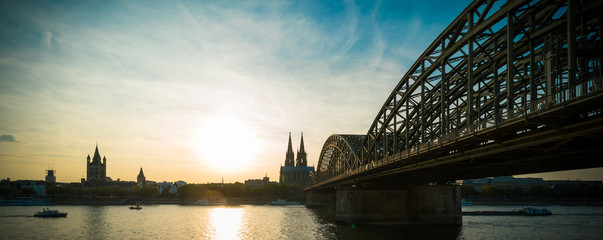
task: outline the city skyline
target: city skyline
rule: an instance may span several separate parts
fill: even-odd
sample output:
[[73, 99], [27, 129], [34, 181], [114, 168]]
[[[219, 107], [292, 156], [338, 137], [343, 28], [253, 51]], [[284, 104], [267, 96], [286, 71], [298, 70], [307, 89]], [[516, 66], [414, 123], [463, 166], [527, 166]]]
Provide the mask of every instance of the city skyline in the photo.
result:
[[[418, 56], [467, 5], [470, 1], [435, 1], [329, 2], [314, 1], [242, 2], [122, 2], [116, 1], [90, 2], [0, 2], [0, 120], [0, 178], [23, 179], [43, 179], [44, 170], [51, 167], [57, 171], [57, 182], [74, 182], [86, 175], [86, 156], [93, 153], [97, 141], [101, 156], [108, 158], [107, 176], [126, 181], [135, 180], [139, 168], [143, 167], [148, 178], [159, 181], [216, 182], [223, 178], [229, 183], [267, 175], [275, 179], [285, 160], [288, 133], [292, 132], [293, 146], [298, 146], [303, 131], [309, 165], [317, 165], [323, 142], [332, 134], [365, 134], [385, 99]], [[603, 168], [587, 170], [527, 175], [549, 179], [603, 180]]]

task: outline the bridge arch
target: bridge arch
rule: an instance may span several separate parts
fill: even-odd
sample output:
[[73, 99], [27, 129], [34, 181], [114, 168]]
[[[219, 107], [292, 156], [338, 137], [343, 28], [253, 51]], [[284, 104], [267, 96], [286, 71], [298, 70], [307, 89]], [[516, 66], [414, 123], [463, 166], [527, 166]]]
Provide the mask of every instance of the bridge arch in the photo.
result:
[[[497, 135], [517, 135], [518, 128], [508, 127], [511, 123], [525, 122], [543, 112], [551, 112], [562, 107], [576, 103], [586, 98], [595, 99], [594, 103], [600, 102], [603, 88], [601, 60], [603, 56], [601, 29], [603, 1], [546, 0], [534, 1], [475, 0], [436, 38], [409, 69], [388, 97], [376, 116], [366, 135], [333, 135], [326, 141], [320, 156], [318, 169], [314, 179], [317, 183], [335, 177], [344, 175], [355, 169], [366, 169], [393, 158], [402, 159], [406, 156], [417, 156], [434, 147], [439, 147], [439, 157], [460, 151], [451, 143], [472, 136], [491, 132], [486, 139], [472, 139], [467, 143], [476, 146], [482, 146], [505, 139]], [[591, 106], [573, 112], [589, 117], [601, 115], [601, 106]], [[520, 132], [541, 131], [546, 124], [523, 124]], [[351, 147], [347, 142], [348, 136], [354, 136], [355, 140], [362, 139], [362, 144]], [[415, 162], [431, 159], [427, 156], [414, 158]]]
[[344, 135], [334, 134], [328, 138], [322, 148], [316, 173], [312, 178], [316, 183], [339, 175], [349, 170], [354, 169], [360, 165], [361, 163], [359, 156], [360, 149], [366, 137], [365, 135]]

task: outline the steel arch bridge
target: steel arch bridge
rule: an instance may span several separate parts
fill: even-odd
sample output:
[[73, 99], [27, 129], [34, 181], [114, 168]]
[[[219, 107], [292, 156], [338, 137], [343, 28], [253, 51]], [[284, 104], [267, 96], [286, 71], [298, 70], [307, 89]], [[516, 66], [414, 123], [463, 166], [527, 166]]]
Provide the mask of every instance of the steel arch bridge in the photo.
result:
[[[603, 102], [601, 59], [603, 55], [603, 48], [601, 23], [603, 19], [603, 1], [557, 0], [513, 1], [475, 0], [434, 40], [402, 78], [387, 99], [375, 118], [366, 135], [332, 135], [326, 140], [321, 153], [316, 173], [310, 176], [307, 189], [318, 189], [391, 176], [387, 181], [397, 180], [404, 181], [420, 178], [429, 181], [443, 181], [473, 177], [479, 177], [603, 166], [603, 162], [586, 158], [601, 151], [585, 147], [603, 143], [603, 124], [601, 110]], [[585, 160], [567, 164], [567, 156], [582, 156]], [[543, 158], [557, 159], [543, 165]]]

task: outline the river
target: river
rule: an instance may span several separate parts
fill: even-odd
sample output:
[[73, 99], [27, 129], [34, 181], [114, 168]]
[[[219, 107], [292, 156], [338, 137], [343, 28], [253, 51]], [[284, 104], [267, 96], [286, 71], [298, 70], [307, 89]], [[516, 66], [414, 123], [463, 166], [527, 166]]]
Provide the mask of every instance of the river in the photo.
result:
[[[373, 239], [560, 239], [603, 239], [603, 207], [561, 206], [546, 206], [553, 212], [553, 216], [463, 216], [463, 226], [455, 227], [441, 227], [359, 226], [334, 224], [332, 215], [323, 210], [309, 209], [303, 206], [265, 206], [249, 205], [221, 207], [217, 206], [149, 205], [145, 205], [142, 210], [131, 210], [126, 206], [50, 206], [50, 208], [68, 212], [67, 218], [48, 219], [32, 217], [34, 212], [41, 210], [42, 206], [8, 206], [0, 207], [0, 239]], [[513, 210], [517, 206], [464, 206], [463, 211], [490, 210]]]

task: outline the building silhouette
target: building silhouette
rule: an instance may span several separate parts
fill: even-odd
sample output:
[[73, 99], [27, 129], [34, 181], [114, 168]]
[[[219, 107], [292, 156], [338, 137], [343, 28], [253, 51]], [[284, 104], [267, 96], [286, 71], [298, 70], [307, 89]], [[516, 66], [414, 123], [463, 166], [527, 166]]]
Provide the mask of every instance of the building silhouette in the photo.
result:
[[263, 186], [270, 184], [274, 184], [278, 183], [274, 181], [271, 182], [267, 176], [267, 174], [261, 179], [249, 179], [244, 181], [245, 186], [249, 189], [251, 189]]
[[137, 177], [137, 184], [141, 186], [144, 186], [146, 181], [146, 179], [144, 175], [142, 167], [141, 166], [139, 173]]
[[106, 170], [106, 157], [102, 157], [102, 163], [98, 148], [98, 144], [97, 143], [95, 150], [92, 160], [88, 154], [87, 161], [87, 169], [86, 186], [90, 187], [103, 185], [107, 181]]
[[47, 174], [45, 178], [45, 182], [48, 183], [55, 183], [56, 181], [55, 170], [49, 169], [50, 170], [46, 170]]
[[302, 189], [305, 185], [308, 178], [310, 172], [314, 172], [314, 166], [308, 167], [307, 164], [307, 154], [305, 150], [303, 138], [303, 132], [301, 138], [300, 147], [297, 153], [297, 157], [295, 160], [291, 139], [291, 133], [289, 133], [288, 147], [286, 154], [285, 165], [280, 167], [280, 175], [279, 182], [283, 184], [295, 186]]

